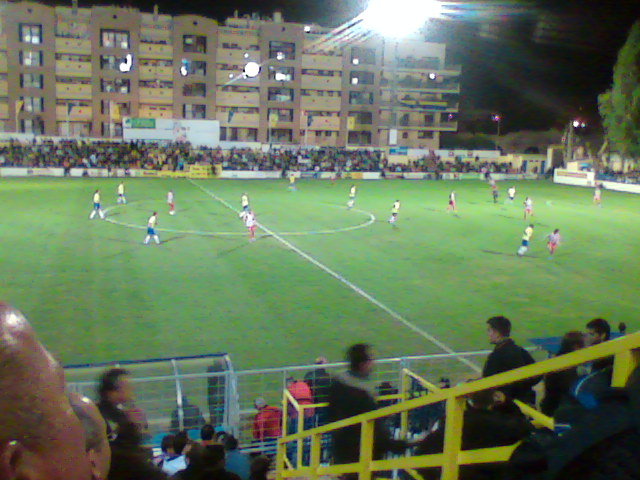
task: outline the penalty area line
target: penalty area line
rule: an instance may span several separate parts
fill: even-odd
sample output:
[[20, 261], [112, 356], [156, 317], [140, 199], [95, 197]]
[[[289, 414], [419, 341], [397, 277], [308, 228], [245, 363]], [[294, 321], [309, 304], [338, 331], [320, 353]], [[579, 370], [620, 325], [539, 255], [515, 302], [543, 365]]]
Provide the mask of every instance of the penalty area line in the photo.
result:
[[[415, 333], [421, 336], [445, 352], [451, 354], [457, 353], [450, 347], [435, 337], [411, 322], [344, 277], [288, 241], [264, 225], [258, 222], [258, 227], [282, 244], [344, 285], [382, 310], [394, 319]], [[212, 192], [190, 179], [189, 181], [207, 195], [234, 212], [239, 213], [232, 205]], [[475, 363], [464, 357], [457, 356], [456, 359], [477, 372], [481, 371], [480, 367]]]

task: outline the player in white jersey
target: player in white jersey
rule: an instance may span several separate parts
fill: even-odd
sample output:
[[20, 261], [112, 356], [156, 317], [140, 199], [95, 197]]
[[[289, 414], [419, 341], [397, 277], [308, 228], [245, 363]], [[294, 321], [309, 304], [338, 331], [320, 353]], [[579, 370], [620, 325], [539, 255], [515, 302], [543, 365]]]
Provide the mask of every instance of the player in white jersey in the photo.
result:
[[167, 195], [167, 202], [169, 206], [169, 214], [171, 215], [175, 215], [175, 200], [174, 191], [170, 190]]
[[117, 195], [118, 193], [117, 202], [119, 204], [126, 204], [127, 202], [125, 192], [125, 187], [123, 182], [120, 182], [117, 188]]
[[97, 213], [101, 217], [99, 218], [104, 219], [105, 217], [103, 210], [102, 212], [101, 205], [100, 192], [101, 191], [97, 190], [94, 192], [93, 199], [93, 209], [90, 214], [89, 219], [93, 219]]
[[349, 199], [347, 203], [348, 210], [349, 209], [354, 208], [357, 191], [357, 187], [353, 184], [350, 188], [349, 195]]
[[559, 229], [555, 229], [552, 233], [547, 236], [547, 247], [551, 257], [553, 255], [555, 251], [555, 250], [560, 243], [561, 238], [559, 233]]
[[448, 205], [446, 211], [450, 211], [457, 212], [456, 199], [455, 191], [451, 191], [448, 200]]
[[523, 204], [524, 206], [524, 220], [527, 220], [528, 217], [533, 216], [533, 202], [531, 198], [527, 196]]
[[145, 245], [149, 243], [152, 236], [155, 242], [159, 245], [160, 241], [158, 236], [155, 230], [157, 223], [157, 212], [153, 212], [152, 216], [149, 217], [147, 224], [147, 234], [144, 241]]
[[244, 216], [244, 221], [248, 231], [249, 239], [251, 242], [255, 241], [255, 232], [257, 221], [256, 217], [253, 211], [248, 210]]
[[511, 186], [508, 190], [507, 192], [508, 196], [508, 200], [511, 204], [514, 201], [516, 193], [516, 188], [513, 186]]
[[597, 206], [601, 207], [601, 184], [596, 183], [594, 191], [593, 202], [594, 205], [599, 205]]

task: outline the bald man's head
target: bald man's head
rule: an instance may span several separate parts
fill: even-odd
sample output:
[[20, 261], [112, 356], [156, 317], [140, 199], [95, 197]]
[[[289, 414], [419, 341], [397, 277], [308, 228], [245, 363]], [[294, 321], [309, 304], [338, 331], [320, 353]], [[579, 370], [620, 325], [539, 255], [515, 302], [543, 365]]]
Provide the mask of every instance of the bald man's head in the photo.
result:
[[0, 400], [0, 480], [19, 478], [27, 480], [45, 479], [86, 480], [91, 478], [89, 463], [84, 452], [84, 437], [80, 423], [71, 408], [65, 392], [63, 371], [46, 349], [40, 344], [27, 320], [16, 310], [4, 303], [0, 303]]

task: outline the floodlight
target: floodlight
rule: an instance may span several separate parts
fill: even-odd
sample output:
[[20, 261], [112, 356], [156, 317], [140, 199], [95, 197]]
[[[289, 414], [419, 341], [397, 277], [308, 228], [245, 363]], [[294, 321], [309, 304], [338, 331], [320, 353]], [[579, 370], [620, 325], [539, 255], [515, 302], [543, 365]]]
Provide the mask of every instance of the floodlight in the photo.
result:
[[284, 73], [280, 72], [276, 72], [275, 75], [275, 80], [278, 81], [286, 81], [288, 77], [288, 75]]
[[436, 0], [370, 0], [368, 7], [361, 15], [363, 26], [368, 29], [375, 31], [386, 37], [395, 38], [400, 38], [415, 32], [420, 29], [429, 18], [436, 18], [442, 15], [442, 4]]
[[282, 52], [277, 52], [276, 55], [276, 59], [281, 61], [285, 59], [285, 54]]
[[244, 56], [245, 59], [249, 58], [249, 53], [247, 52], [245, 52], [243, 56]]
[[359, 79], [356, 77], [352, 78], [351, 81], [352, 85], [357, 85], [359, 83]]
[[307, 25], [305, 25], [304, 28], [304, 32], [307, 33], [311, 32], [311, 26]]
[[357, 58], [353, 58], [352, 62], [354, 66], [355, 65], [359, 65], [359, 59]]
[[251, 61], [247, 63], [244, 67], [243, 72], [246, 77], [250, 78], [254, 78], [258, 76], [261, 70], [261, 66], [256, 62]]
[[580, 125], [582, 123], [578, 120], [574, 120], [572, 124], [574, 128], [578, 128]]
[[188, 74], [188, 69], [186, 65], [182, 65], [180, 68], [180, 74], [183, 76], [187, 76]]
[[234, 78], [234, 74], [233, 73], [229, 73], [229, 75], [228, 75], [230, 79]]
[[119, 65], [119, 71], [123, 73], [126, 73], [131, 71], [133, 64], [133, 58], [132, 54], [127, 54], [125, 58], [123, 60]]
[[431, 80], [436, 80], [437, 76], [435, 73], [431, 72], [428, 74], [428, 78]]

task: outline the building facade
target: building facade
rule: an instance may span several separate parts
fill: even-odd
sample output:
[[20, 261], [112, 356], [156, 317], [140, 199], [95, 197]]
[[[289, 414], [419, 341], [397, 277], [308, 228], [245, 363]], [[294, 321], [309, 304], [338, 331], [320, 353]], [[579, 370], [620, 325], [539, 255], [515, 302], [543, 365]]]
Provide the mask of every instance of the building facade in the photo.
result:
[[[118, 7], [51, 7], [31, 2], [5, 3], [0, 12], [0, 127], [1, 131], [82, 137], [120, 138], [123, 118], [218, 119], [221, 126], [221, 140], [231, 141], [342, 147], [349, 146], [438, 148], [440, 132], [457, 130], [457, 121], [460, 67], [446, 65], [445, 45], [413, 39], [390, 41], [374, 35], [344, 42], [338, 33], [322, 27], [285, 22], [279, 13], [268, 19], [251, 16], [229, 18], [222, 24], [199, 15], [171, 16]], [[261, 64], [261, 72], [254, 79], [241, 75], [248, 61]]]

